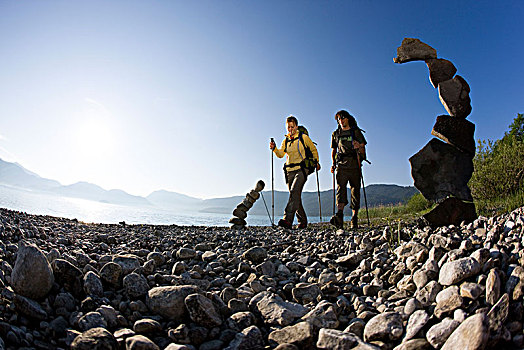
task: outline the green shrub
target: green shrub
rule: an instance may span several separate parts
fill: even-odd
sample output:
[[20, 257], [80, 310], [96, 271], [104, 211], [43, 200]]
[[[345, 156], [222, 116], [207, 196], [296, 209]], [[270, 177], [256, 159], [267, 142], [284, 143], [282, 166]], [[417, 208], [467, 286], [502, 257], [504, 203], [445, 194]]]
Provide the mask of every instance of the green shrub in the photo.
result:
[[519, 113], [510, 126], [510, 131], [505, 133], [502, 139], [495, 141], [489, 140], [485, 141], [479, 140], [478, 145], [477, 152], [473, 160], [474, 170], [472, 177], [469, 184], [476, 205], [479, 212], [487, 212], [498, 211], [501, 209], [515, 208], [524, 204], [522, 200], [522, 194], [524, 190], [524, 115]]
[[479, 140], [477, 152], [473, 160], [474, 166], [474, 171], [471, 179], [469, 183], [474, 199], [479, 200], [491, 200], [508, 195], [512, 195], [523, 189], [524, 167], [524, 141], [522, 135], [522, 125], [524, 121], [520, 113], [510, 127], [510, 132], [505, 134], [503, 138], [494, 142], [490, 140], [484, 141]]
[[425, 198], [424, 197], [421, 193], [416, 193], [409, 199], [406, 205], [409, 212], [421, 212], [430, 208], [431, 208], [432, 204], [432, 203]]

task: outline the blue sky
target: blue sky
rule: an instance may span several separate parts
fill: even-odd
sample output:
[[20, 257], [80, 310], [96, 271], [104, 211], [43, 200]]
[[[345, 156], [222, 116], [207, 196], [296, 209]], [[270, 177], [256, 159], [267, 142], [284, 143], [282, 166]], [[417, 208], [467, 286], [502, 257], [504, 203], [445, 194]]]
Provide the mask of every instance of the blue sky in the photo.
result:
[[[475, 139], [499, 139], [518, 112], [523, 112], [523, 34], [524, 2], [520, 1], [205, 1], [0, 1], [0, 158], [16, 161], [32, 171], [67, 184], [86, 180], [108, 189], [119, 188], [136, 195], [146, 195], [155, 190], [164, 189], [203, 198], [243, 194], [263, 178], [270, 188], [271, 170], [270, 136], [280, 143], [286, 131], [284, 121], [292, 113], [309, 129], [312, 139], [317, 142], [323, 169], [319, 172], [321, 191], [331, 188], [330, 134], [336, 127], [334, 112], [345, 108], [356, 117], [368, 141], [368, 157], [373, 164], [364, 166], [366, 184], [384, 183], [413, 185], [408, 159], [432, 138], [430, 133], [437, 116], [446, 113], [429, 81], [425, 63], [393, 64], [397, 48], [405, 37], [416, 37], [435, 48], [439, 57], [451, 60], [471, 86], [473, 113], [467, 118], [476, 124]], [[275, 158], [275, 188], [285, 190], [282, 169], [283, 161]], [[316, 181], [310, 177], [305, 190], [316, 191]]]

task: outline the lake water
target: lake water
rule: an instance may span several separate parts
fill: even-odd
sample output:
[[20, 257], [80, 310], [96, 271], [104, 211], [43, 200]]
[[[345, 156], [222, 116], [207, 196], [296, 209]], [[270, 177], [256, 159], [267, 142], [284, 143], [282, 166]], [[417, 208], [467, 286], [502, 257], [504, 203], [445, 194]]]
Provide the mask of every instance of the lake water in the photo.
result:
[[[30, 214], [57, 216], [73, 219], [75, 218], [81, 221], [91, 223], [108, 223], [113, 224], [123, 221], [129, 224], [147, 224], [168, 225], [172, 224], [181, 225], [216, 226], [231, 226], [228, 222], [232, 215], [228, 214], [171, 211], [166, 209], [153, 206], [144, 207], [110, 204], [76, 198], [64, 197], [56, 195], [36, 192], [0, 185], [0, 207], [23, 212]], [[246, 220], [250, 226], [271, 226], [269, 216], [249, 215]], [[319, 218], [311, 217], [309, 222], [318, 222]], [[274, 220], [279, 221], [277, 215]]]

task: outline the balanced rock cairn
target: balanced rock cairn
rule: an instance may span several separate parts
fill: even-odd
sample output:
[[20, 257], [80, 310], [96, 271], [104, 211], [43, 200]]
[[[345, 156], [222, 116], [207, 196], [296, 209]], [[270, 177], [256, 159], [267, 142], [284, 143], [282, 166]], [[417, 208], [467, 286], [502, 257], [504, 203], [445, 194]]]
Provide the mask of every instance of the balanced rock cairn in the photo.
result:
[[247, 193], [243, 201], [234, 209], [232, 214], [235, 216], [228, 221], [232, 224], [231, 229], [243, 229], [247, 224], [245, 220], [247, 216], [247, 213], [257, 200], [260, 196], [260, 192], [264, 189], [265, 183], [261, 180], [259, 180], [256, 185], [254, 189]]
[[436, 207], [423, 217], [432, 225], [440, 226], [453, 224], [457, 225], [463, 221], [472, 222], [477, 216], [471, 192], [467, 185], [473, 173], [473, 158], [475, 154], [475, 146], [474, 135], [475, 125], [465, 118], [472, 112], [471, 101], [469, 96], [470, 88], [467, 82], [459, 75], [454, 75], [457, 71], [453, 63], [445, 59], [437, 58], [437, 53], [435, 49], [417, 39], [411, 38], [405, 38], [397, 49], [397, 56], [393, 61], [399, 64], [412, 61], [425, 61], [429, 70], [429, 78], [432, 85], [438, 89], [440, 101], [450, 115], [439, 115], [431, 133], [435, 137], [427, 145], [409, 159], [415, 186], [427, 200], [438, 203]]

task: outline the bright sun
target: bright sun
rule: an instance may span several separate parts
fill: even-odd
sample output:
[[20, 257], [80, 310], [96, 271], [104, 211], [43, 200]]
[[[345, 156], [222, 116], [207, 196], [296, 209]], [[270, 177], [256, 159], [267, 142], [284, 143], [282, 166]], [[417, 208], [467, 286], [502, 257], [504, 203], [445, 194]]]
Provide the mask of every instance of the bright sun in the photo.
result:
[[90, 119], [83, 122], [77, 132], [77, 136], [76, 138], [79, 152], [80, 152], [79, 156], [92, 160], [99, 158], [104, 158], [112, 151], [113, 147], [112, 133], [108, 124], [102, 120]]

